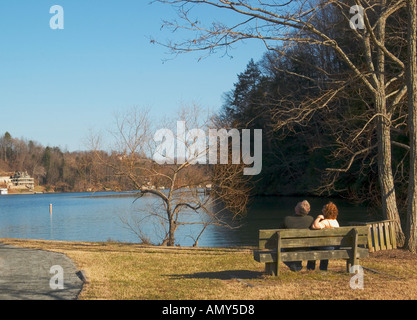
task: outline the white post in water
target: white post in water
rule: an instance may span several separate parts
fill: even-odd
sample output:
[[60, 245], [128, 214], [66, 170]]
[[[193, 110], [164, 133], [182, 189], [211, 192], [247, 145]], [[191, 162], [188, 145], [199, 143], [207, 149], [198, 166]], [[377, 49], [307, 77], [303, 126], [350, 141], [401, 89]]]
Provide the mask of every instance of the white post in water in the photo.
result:
[[49, 213], [52, 214], [52, 204], [50, 204], [49, 207]]

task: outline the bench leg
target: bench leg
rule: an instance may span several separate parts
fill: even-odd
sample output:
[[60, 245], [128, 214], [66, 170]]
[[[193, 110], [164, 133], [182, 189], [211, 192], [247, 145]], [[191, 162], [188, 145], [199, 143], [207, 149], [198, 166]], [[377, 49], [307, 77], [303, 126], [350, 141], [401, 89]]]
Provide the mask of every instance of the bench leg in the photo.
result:
[[350, 259], [347, 260], [347, 272], [350, 273], [350, 271], [351, 267], [355, 265], [359, 265], [358, 250], [357, 252], [358, 244], [358, 232], [356, 228], [352, 230], [353, 232], [352, 236], [353, 240], [351, 255]]
[[354, 264], [353, 262], [353, 265], [351, 260], [347, 260], [346, 263], [346, 269], [348, 270], [346, 270], [349, 274], [351, 271], [351, 267], [354, 265], [360, 265], [358, 257], [355, 262]]
[[279, 276], [281, 260], [281, 236], [280, 232], [277, 232], [277, 257], [276, 268], [275, 275], [278, 276]]
[[277, 267], [277, 263], [273, 262], [269, 263], [265, 263], [265, 273], [268, 275], [276, 276], [277, 274], [276, 275]]

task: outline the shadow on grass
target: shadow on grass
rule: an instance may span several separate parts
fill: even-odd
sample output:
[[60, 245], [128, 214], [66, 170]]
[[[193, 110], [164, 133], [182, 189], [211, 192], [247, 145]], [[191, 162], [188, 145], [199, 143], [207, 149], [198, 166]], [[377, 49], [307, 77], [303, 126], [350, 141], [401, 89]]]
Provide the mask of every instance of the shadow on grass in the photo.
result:
[[205, 272], [200, 272], [189, 274], [180, 274], [168, 275], [175, 279], [217, 279], [221, 280], [240, 279], [252, 280], [257, 279], [261, 279], [264, 273], [262, 272], [247, 270], [223, 270], [225, 271]]

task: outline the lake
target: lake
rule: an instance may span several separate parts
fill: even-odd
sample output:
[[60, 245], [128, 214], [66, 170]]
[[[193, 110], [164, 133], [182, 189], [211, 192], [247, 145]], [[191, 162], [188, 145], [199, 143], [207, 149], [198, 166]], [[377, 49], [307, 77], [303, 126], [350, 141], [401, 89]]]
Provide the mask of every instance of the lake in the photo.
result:
[[[44, 239], [49, 240], [78, 241], [102, 241], [139, 242], [138, 237], [122, 223], [122, 218], [145, 208], [157, 200], [154, 196], [148, 195], [138, 199], [125, 193], [103, 192], [95, 193], [74, 193], [19, 195], [0, 195], [0, 238]], [[242, 220], [242, 227], [233, 230], [212, 226], [208, 227], [199, 239], [198, 246], [207, 247], [252, 246], [257, 245], [258, 230], [264, 228], [278, 228], [284, 217], [293, 214], [295, 205], [305, 199], [309, 201], [312, 207], [310, 214], [314, 217], [321, 213], [321, 208], [330, 200], [325, 198], [304, 197], [261, 197], [253, 200], [246, 215]], [[374, 220], [364, 205], [354, 205], [339, 199], [332, 199], [339, 208], [339, 225], [346, 225], [351, 221], [367, 221]], [[182, 246], [191, 246], [200, 231], [200, 226], [184, 226], [179, 228], [176, 234], [176, 242]], [[154, 224], [145, 222], [143, 228], [148, 233], [152, 242], [157, 243], [161, 242]], [[48, 211], [52, 203], [52, 214]]]

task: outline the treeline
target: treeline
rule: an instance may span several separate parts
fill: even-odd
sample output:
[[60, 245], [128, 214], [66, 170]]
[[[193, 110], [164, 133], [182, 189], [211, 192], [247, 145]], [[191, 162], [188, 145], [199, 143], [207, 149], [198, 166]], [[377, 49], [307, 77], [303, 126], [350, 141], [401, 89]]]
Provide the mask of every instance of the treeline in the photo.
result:
[[[123, 155], [113, 151], [109, 152], [95, 150], [70, 152], [62, 150], [58, 147], [44, 146], [31, 140], [15, 138], [7, 131], [0, 139], [0, 176], [7, 174], [11, 175], [15, 172], [26, 172], [35, 179], [35, 186], [46, 192], [70, 192], [103, 191], [111, 190], [116, 191], [137, 190], [140, 185], [149, 188], [167, 188], [166, 182], [160, 178], [166, 170], [170, 170], [169, 166], [160, 166], [143, 156], [138, 161], [142, 170], [133, 182], [126, 170], [126, 163], [128, 159]], [[199, 166], [192, 166], [177, 177], [177, 184], [187, 185], [198, 178], [205, 185], [209, 180], [206, 168]], [[151, 176], [145, 173], [151, 170], [155, 173]], [[154, 174], [158, 172], [162, 175]]]
[[7, 131], [0, 139], [0, 173], [12, 173], [18, 171], [26, 171], [29, 175], [35, 179], [35, 185], [43, 187], [46, 191], [57, 192], [72, 192], [93, 190], [121, 189], [124, 182], [124, 188], [129, 188], [129, 184], [125, 181], [121, 181], [113, 177], [106, 167], [95, 165], [93, 160], [94, 156], [93, 151], [86, 151], [70, 152], [61, 150], [59, 147], [46, 147], [36, 142], [29, 140], [15, 138]]
[[[285, 43], [267, 52], [260, 61], [250, 60], [245, 70], [239, 74], [233, 90], [225, 94], [223, 107], [218, 119], [223, 126], [256, 129], [263, 128], [263, 170], [256, 178], [255, 194], [272, 194], [285, 195], [304, 194], [341, 196], [359, 202], [368, 201], [380, 207], [381, 199], [378, 178], [377, 122], [376, 118], [374, 100], [361, 81], [336, 53], [327, 46], [314, 46], [303, 43], [302, 37], [310, 38], [315, 36], [307, 33], [301, 36], [297, 33], [298, 42]], [[392, 141], [392, 166], [399, 207], [404, 210], [406, 203], [409, 163], [408, 153], [407, 100], [406, 94], [389, 109], [390, 133]], [[357, 39], [350, 35], [342, 16], [335, 10], [328, 9], [325, 14], [312, 21], [320, 31], [330, 27], [333, 38], [355, 64], [362, 67], [365, 78], [367, 60]], [[402, 19], [404, 12], [400, 10], [387, 22], [387, 36], [395, 34], [386, 46], [400, 59], [405, 60], [407, 55], [406, 36], [406, 27]], [[387, 95], [392, 96], [405, 84], [405, 77], [394, 77], [397, 71], [387, 63], [385, 71], [387, 81], [393, 88], [387, 86]]]

